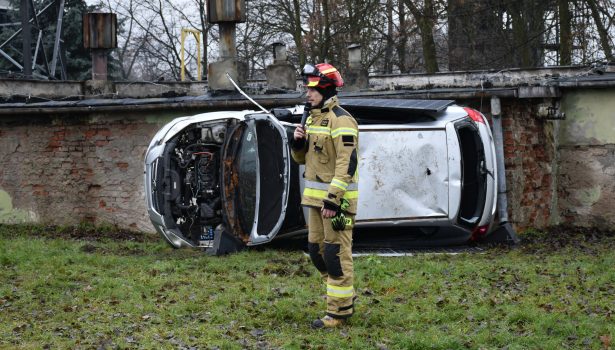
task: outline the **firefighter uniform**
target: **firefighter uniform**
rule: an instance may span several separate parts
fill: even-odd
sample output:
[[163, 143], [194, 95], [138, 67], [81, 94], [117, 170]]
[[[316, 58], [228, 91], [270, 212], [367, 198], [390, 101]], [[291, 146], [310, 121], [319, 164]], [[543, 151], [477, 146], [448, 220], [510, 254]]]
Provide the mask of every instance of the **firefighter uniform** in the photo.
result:
[[[320, 272], [326, 284], [327, 296], [327, 316], [337, 319], [349, 318], [354, 312], [355, 291], [353, 285], [352, 234], [358, 199], [358, 126], [354, 118], [340, 106], [336, 95], [323, 102], [322, 108], [312, 109], [306, 123], [306, 134], [307, 140], [303, 139], [299, 142], [293, 142], [292, 157], [298, 164], [305, 164], [305, 188], [303, 194], [302, 205], [309, 207], [309, 225], [308, 244], [310, 257], [314, 265]], [[323, 206], [327, 208], [342, 208], [345, 215], [345, 227], [337, 231], [332, 228], [332, 219], [322, 217], [321, 210]]]

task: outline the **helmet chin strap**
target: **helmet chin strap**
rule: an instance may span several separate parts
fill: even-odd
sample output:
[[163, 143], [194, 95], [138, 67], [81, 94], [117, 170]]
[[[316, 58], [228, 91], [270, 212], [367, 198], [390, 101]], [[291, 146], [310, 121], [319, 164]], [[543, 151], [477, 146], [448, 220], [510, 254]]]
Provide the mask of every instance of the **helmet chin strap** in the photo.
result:
[[329, 86], [325, 88], [318, 88], [317, 86], [316, 90], [323, 96], [323, 102], [320, 104], [324, 104], [324, 102], [328, 100], [332, 97], [336, 95], [337, 95], [337, 91], [335, 87], [333, 86]]

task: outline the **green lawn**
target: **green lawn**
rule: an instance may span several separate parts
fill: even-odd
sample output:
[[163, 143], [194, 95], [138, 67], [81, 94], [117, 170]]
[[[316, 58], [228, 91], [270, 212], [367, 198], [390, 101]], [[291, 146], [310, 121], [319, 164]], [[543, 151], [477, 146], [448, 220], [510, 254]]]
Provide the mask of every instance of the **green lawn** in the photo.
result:
[[334, 330], [310, 330], [310, 321], [323, 313], [324, 289], [308, 258], [300, 251], [264, 249], [246, 251], [225, 257], [211, 257], [194, 250], [173, 250], [157, 239], [119, 240], [122, 233], [114, 233], [114, 242], [98, 231], [96, 240], [83, 240], [78, 228], [68, 232], [53, 228], [0, 225], [0, 348], [41, 349], [89, 348], [241, 349], [610, 349], [615, 330], [615, 237], [578, 234], [554, 239], [543, 234], [526, 234], [526, 244], [517, 249], [493, 249], [481, 254], [435, 255], [389, 258], [372, 256], [355, 258], [358, 295], [356, 315], [347, 326]]

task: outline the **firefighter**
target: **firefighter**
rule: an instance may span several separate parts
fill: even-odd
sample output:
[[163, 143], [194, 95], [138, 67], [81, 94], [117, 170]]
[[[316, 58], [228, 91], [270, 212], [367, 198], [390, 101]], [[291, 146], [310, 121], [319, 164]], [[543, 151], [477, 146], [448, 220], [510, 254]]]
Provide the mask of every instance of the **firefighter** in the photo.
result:
[[320, 273], [326, 285], [327, 299], [325, 316], [312, 322], [312, 328], [335, 327], [342, 325], [354, 312], [355, 291], [353, 286], [352, 233], [358, 198], [358, 126], [356, 120], [338, 104], [337, 89], [343, 86], [343, 79], [336, 68], [326, 63], [314, 65], [306, 65], [302, 72], [304, 83], [307, 88], [307, 102], [312, 106], [304, 127], [300, 124], [295, 130], [291, 150], [293, 159], [300, 164], [305, 164], [305, 187], [302, 199], [302, 205], [307, 206], [309, 213], [308, 249], [311, 260]]

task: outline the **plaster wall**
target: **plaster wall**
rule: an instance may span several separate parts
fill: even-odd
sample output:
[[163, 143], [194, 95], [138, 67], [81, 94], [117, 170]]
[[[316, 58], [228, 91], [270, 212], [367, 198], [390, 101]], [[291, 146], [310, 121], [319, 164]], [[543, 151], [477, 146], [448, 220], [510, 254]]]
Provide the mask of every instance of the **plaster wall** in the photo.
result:
[[615, 225], [615, 88], [603, 90], [575, 90], [564, 93], [561, 103], [561, 110], [566, 113], [566, 119], [561, 122], [559, 154], [558, 190], [560, 221], [583, 226], [594, 226], [611, 230]]

